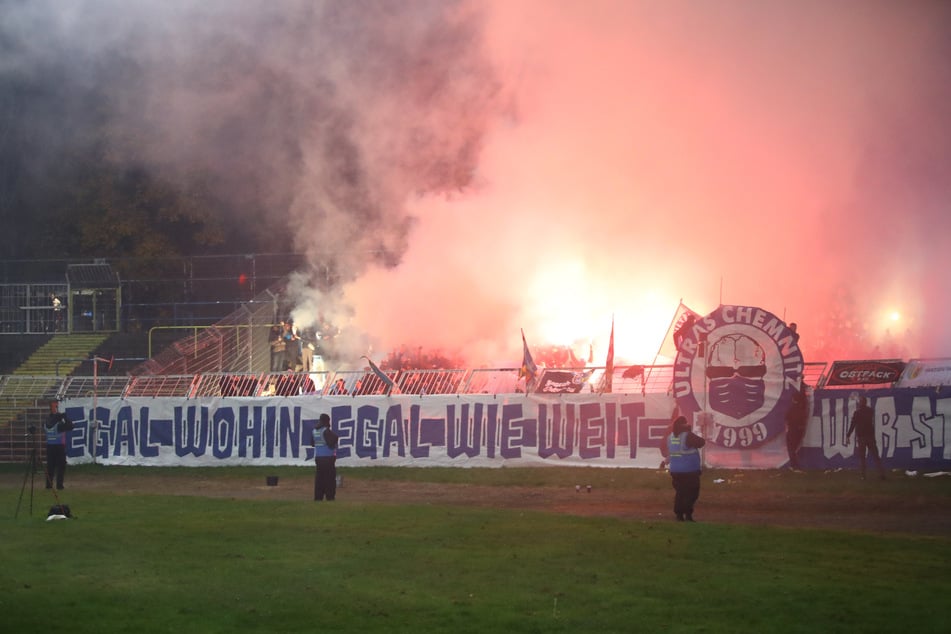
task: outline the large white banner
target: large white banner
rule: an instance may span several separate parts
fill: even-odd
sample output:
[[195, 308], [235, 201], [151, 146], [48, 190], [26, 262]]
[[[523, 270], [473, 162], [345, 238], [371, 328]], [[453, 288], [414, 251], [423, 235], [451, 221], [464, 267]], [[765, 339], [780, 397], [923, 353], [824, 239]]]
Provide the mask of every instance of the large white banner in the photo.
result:
[[77, 426], [69, 438], [68, 455], [72, 461], [120, 465], [216, 466], [221, 465], [300, 465], [312, 460], [311, 432], [321, 412], [330, 415], [333, 429], [340, 435], [339, 466], [431, 466], [584, 465], [656, 468], [662, 459], [659, 448], [670, 422], [670, 399], [665, 396], [616, 395], [612, 398], [590, 394], [549, 397], [538, 395], [454, 395], [367, 397], [285, 397], [253, 398], [231, 397], [194, 399], [162, 398], [102, 398], [94, 406], [91, 398], [63, 401], [64, 411]]

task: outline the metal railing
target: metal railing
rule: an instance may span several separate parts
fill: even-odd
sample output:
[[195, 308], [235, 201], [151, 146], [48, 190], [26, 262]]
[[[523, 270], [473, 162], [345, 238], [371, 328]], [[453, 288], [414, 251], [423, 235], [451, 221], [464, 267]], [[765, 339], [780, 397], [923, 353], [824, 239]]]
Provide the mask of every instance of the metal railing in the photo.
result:
[[[184, 332], [191, 332], [190, 339], [182, 339], [178, 344], [181, 351], [197, 356], [204, 343], [199, 335], [200, 332], [208, 331], [208, 337], [216, 337], [220, 340], [225, 338], [225, 331], [233, 330], [234, 346], [239, 350], [243, 350], [250, 355], [250, 329], [257, 326], [250, 324], [216, 324], [203, 326], [199, 325], [175, 326], [157, 326], [150, 328], [148, 335], [148, 358], [153, 358], [153, 335], [157, 333]], [[242, 330], [244, 330], [246, 339], [242, 342]], [[190, 346], [190, 350], [185, 350], [185, 346]], [[220, 344], [216, 347], [221, 348]]]
[[[96, 395], [106, 397], [167, 397], [190, 398], [213, 396], [325, 395], [342, 394], [364, 396], [387, 394], [387, 384], [369, 369], [305, 372], [265, 372], [261, 373], [221, 372], [186, 374], [120, 376], [30, 376], [10, 375], [0, 377], [0, 402], [34, 404], [45, 400], [86, 397]], [[419, 369], [385, 370], [384, 374], [395, 384], [390, 394], [432, 395], [437, 394], [512, 394], [525, 392], [525, 380], [519, 378], [519, 368], [480, 368], [476, 369]], [[628, 366], [615, 368], [611, 392], [619, 394], [670, 394], [674, 368], [670, 364], [644, 367], [632, 366], [637, 372], [629, 372]], [[585, 377], [577, 391], [585, 393], [601, 392], [605, 367], [590, 367], [574, 371]], [[803, 375], [808, 384], [815, 386], [827, 363], [808, 363]], [[570, 370], [553, 368], [540, 370], [539, 383], [547, 372], [565, 372]]]
[[61, 298], [65, 296], [67, 287], [65, 283], [35, 283], [31, 284], [0, 284], [0, 334], [41, 334], [65, 331], [66, 327], [63, 306], [54, 307], [50, 298], [51, 293]]

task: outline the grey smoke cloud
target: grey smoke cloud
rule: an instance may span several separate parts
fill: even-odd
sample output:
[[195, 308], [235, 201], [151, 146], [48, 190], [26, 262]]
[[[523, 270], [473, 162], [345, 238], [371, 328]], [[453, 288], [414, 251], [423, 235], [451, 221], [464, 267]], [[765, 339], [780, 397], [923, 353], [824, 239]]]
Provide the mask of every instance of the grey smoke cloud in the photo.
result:
[[285, 248], [308, 251], [318, 268], [333, 267], [342, 279], [356, 277], [371, 260], [389, 266], [399, 261], [411, 223], [403, 209], [408, 195], [453, 192], [469, 187], [484, 129], [494, 110], [498, 86], [480, 50], [480, 16], [460, 2], [369, 0], [354, 2], [223, 0], [202, 1], [41, 0], [5, 3], [6, 73], [46, 73], [50, 81], [67, 81], [66, 98], [89, 98], [98, 111], [66, 108], [75, 121], [63, 134], [76, 137], [82, 128], [100, 124], [112, 152], [131, 161], [144, 161], [168, 174], [183, 176], [197, 171], [206, 174], [236, 222], [289, 225], [296, 238]]

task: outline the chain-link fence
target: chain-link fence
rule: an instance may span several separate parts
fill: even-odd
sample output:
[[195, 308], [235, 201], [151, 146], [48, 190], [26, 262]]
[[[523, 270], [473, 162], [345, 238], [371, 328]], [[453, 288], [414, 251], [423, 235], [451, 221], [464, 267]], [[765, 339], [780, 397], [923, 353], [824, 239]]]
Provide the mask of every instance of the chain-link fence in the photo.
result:
[[[139, 258], [80, 260], [26, 260], [0, 261], [0, 334], [30, 334], [64, 332], [69, 326], [76, 330], [102, 330], [145, 333], [156, 326], [197, 325], [205, 326], [215, 324], [295, 271], [305, 268], [306, 260], [302, 254], [282, 253]], [[70, 268], [91, 263], [110, 267], [119, 277], [119, 289], [115, 295], [119, 310], [103, 309], [101, 296], [92, 292], [76, 293], [71, 299], [77, 306], [67, 306], [67, 272]], [[96, 316], [109, 318], [109, 323], [95, 324]]]

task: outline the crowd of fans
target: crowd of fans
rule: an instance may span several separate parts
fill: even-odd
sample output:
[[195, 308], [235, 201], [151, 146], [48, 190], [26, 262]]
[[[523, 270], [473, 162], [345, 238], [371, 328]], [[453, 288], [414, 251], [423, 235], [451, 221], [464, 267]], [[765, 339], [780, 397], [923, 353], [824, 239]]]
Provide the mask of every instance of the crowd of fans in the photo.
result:
[[453, 356], [440, 350], [426, 351], [420, 346], [412, 350], [405, 344], [388, 354], [380, 364], [381, 369], [386, 370], [440, 369], [449, 369], [466, 367], [465, 360], [458, 356]]
[[[315, 327], [298, 328], [291, 317], [278, 322], [272, 327], [270, 337], [271, 360], [269, 377], [263, 386], [239, 377], [227, 379], [221, 386], [222, 395], [250, 395], [257, 390], [262, 395], [286, 396], [320, 392], [332, 395], [368, 395], [394, 393], [413, 394], [452, 393], [459, 390], [468, 364], [462, 356], [441, 350], [403, 344], [389, 353], [381, 360], [378, 369], [395, 385], [391, 386], [368, 365], [364, 367], [363, 374], [348, 372], [346, 378], [338, 377], [331, 385], [315, 385], [310, 373], [323, 371], [341, 360], [334, 345], [341, 330], [322, 318]], [[570, 346], [542, 346], [532, 351], [538, 368], [581, 369], [591, 362], [589, 349], [589, 360], [579, 358]]]
[[532, 351], [533, 359], [539, 368], [570, 369], [581, 369], [593, 363], [593, 352], [590, 346], [587, 360], [577, 357], [573, 349], [567, 346], [543, 346]]

